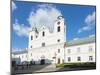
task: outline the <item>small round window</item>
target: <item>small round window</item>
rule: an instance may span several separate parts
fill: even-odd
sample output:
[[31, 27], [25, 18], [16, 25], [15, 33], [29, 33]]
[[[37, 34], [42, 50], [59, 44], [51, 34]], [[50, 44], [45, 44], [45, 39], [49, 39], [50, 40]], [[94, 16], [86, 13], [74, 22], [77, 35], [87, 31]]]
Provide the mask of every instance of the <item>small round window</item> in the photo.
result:
[[60, 39], [56, 40], [59, 42], [60, 42]]
[[58, 26], [60, 23], [61, 22], [57, 22]]

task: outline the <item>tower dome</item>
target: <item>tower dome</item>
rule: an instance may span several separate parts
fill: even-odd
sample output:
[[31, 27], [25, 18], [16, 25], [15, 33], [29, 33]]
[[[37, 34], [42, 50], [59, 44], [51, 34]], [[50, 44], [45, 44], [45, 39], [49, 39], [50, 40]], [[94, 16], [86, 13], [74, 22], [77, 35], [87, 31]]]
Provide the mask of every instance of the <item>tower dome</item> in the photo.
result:
[[61, 19], [65, 17], [62, 16], [58, 16], [57, 19]]

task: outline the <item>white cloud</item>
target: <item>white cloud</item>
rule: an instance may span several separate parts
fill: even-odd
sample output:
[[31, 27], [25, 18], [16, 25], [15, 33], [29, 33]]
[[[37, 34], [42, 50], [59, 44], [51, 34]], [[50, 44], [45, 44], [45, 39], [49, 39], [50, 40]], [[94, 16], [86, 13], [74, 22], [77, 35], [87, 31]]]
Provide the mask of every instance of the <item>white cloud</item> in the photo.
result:
[[29, 31], [31, 29], [23, 24], [19, 24], [17, 20], [13, 25], [13, 29], [18, 36], [28, 36], [28, 33]]
[[88, 25], [94, 25], [95, 23], [95, 17], [96, 13], [94, 11], [93, 13], [88, 15], [85, 20], [85, 23]]
[[50, 4], [45, 4], [41, 5], [38, 5], [38, 9], [37, 10], [33, 10], [31, 11], [29, 16], [28, 21], [32, 28], [33, 27], [35, 26], [39, 28], [38, 29], [43, 25], [48, 26], [46, 27], [50, 28], [50, 31], [52, 31], [54, 23], [54, 22], [60, 14], [61, 15], [62, 15], [60, 11], [57, 9], [56, 8], [56, 7]]
[[[38, 29], [42, 26], [44, 25], [48, 27], [49, 29], [50, 27], [50, 31], [52, 31], [54, 23], [54, 22], [60, 14], [61, 15], [62, 15], [60, 11], [56, 9], [56, 7], [50, 4], [42, 4], [44, 5], [40, 5], [36, 6], [39, 8], [36, 10], [33, 9], [30, 13], [29, 16], [28, 21], [30, 25], [30, 28], [25, 26], [24, 24], [19, 24], [17, 20], [16, 23], [13, 24], [13, 28], [15, 32], [18, 36], [28, 36], [28, 33], [31, 28], [36, 26]], [[13, 2], [13, 6], [16, 8], [15, 4]]]
[[91, 34], [93, 35], [89, 35], [89, 37], [95, 37], [95, 34]]
[[84, 31], [88, 31], [92, 29], [92, 27], [90, 26], [85, 26], [81, 28], [78, 30], [78, 33], [80, 33]]
[[78, 40], [80, 38], [73, 38], [73, 40]]
[[89, 31], [93, 29], [95, 25], [95, 15], [96, 15], [94, 11], [93, 13], [88, 15], [85, 19], [85, 21], [84, 21], [86, 25], [78, 30], [78, 33], [80, 33], [84, 31]]
[[13, 11], [17, 8], [16, 4], [12, 1], [12, 11]]

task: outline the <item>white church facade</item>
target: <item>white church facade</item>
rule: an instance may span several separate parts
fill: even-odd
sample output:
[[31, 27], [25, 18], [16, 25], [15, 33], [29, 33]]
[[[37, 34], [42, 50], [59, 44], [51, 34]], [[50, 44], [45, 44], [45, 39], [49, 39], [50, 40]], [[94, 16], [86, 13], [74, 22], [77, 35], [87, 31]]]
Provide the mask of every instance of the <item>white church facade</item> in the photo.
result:
[[35, 28], [31, 28], [33, 29], [29, 32], [29, 38], [28, 49], [20, 52], [16, 52], [12, 53], [12, 58], [19, 59], [20, 62], [29, 61], [27, 62], [34, 61], [36, 65], [37, 64], [59, 64], [66, 63], [83, 62], [94, 62], [96, 61], [95, 56], [95, 37], [90, 37], [82, 39], [77, 40], [69, 41], [66, 40], [66, 27], [64, 18], [61, 16], [59, 16], [55, 22], [54, 24], [53, 31], [51, 32], [48, 27], [47, 28], [44, 24], [40, 29]]

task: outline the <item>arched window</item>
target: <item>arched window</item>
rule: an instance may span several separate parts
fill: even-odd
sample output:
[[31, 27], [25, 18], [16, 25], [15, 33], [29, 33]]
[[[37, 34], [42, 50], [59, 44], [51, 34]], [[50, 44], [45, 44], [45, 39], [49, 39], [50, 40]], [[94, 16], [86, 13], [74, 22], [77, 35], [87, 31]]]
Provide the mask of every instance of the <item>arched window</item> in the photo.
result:
[[33, 40], [33, 36], [31, 34], [31, 40]]
[[60, 49], [58, 49], [58, 53], [60, 53]]
[[43, 36], [45, 36], [45, 32], [43, 30], [42, 35]]
[[60, 32], [60, 26], [58, 26], [57, 31]]
[[29, 47], [32, 48], [32, 45]]

